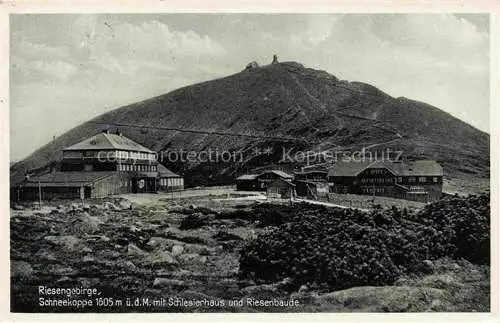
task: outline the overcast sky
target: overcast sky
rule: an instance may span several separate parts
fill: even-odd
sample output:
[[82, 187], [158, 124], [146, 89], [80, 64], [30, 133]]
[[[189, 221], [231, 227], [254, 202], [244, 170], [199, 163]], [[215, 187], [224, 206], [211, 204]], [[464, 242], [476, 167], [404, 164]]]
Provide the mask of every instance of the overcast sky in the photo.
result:
[[256, 14], [138, 14], [88, 15], [11, 15], [11, 85], [11, 160], [21, 159], [52, 139], [84, 121], [123, 105], [171, 91], [179, 87], [239, 72], [249, 62], [254, 60], [261, 64], [269, 64], [274, 53], [282, 61], [297, 61], [308, 67], [325, 70], [341, 79], [367, 82], [396, 97], [402, 96], [426, 102], [448, 112], [482, 130], [489, 132], [489, 19], [487, 15], [389, 14], [276, 15]]

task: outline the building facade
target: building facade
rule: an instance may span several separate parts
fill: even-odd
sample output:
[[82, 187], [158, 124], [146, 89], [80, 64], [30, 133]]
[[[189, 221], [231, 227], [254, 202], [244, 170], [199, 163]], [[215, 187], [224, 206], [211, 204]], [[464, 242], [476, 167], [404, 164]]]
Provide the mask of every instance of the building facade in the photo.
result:
[[440, 199], [442, 194], [443, 176], [443, 169], [437, 162], [430, 160], [418, 160], [405, 162], [401, 161], [393, 162], [339, 162], [333, 166], [328, 175], [328, 180], [330, 184], [330, 191], [336, 193], [345, 193], [392, 197], [425, 202], [434, 201]]
[[60, 164], [60, 171], [54, 171], [50, 173], [26, 178], [24, 182], [18, 185], [13, 193], [19, 198], [30, 199], [62, 197], [78, 197], [92, 198], [124, 193], [138, 193], [179, 190], [184, 188], [183, 178], [169, 170], [157, 162], [156, 153], [119, 133], [112, 133], [104, 131], [73, 145], [63, 149], [63, 158]]
[[279, 179], [292, 183], [294, 176], [284, 172], [280, 170], [269, 170], [258, 174], [247, 174], [236, 178], [236, 182], [237, 190], [256, 191], [266, 191], [266, 189], [270, 184]]

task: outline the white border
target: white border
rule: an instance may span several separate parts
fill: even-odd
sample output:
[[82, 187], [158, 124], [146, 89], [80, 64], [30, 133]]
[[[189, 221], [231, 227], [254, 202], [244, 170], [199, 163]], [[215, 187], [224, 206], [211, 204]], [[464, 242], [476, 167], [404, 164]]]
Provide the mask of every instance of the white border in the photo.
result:
[[[45, 321], [50, 322], [85, 321], [156, 321], [160, 322], [171, 321], [179, 322], [196, 321], [231, 322], [247, 322], [285, 320], [289, 322], [301, 322], [312, 319], [327, 322], [356, 322], [360, 321], [383, 322], [413, 322], [418, 321], [457, 322], [500, 322], [499, 311], [499, 253], [498, 222], [499, 206], [498, 200], [499, 186], [499, 131], [496, 122], [500, 120], [498, 88], [499, 54], [499, 22], [500, 2], [491, 0], [483, 1], [428, 1], [368, 0], [334, 1], [320, 0], [300, 1], [272, 0], [244, 1], [224, 0], [210, 1], [194, 0], [172, 1], [164, 0], [110, 1], [84, 0], [76, 1], [50, 0], [26, 1], [0, 1], [0, 90], [0, 183], [0, 200], [1, 220], [0, 243], [3, 259], [0, 269], [1, 279], [0, 284], [1, 296], [0, 301], [2, 321]], [[10, 267], [8, 250], [9, 222], [9, 125], [9, 14], [24, 13], [182, 13], [199, 13], [203, 12], [222, 13], [250, 12], [255, 13], [351, 13], [355, 12], [372, 13], [390, 12], [413, 13], [435, 13], [442, 12], [465, 13], [491, 13], [490, 35], [491, 39], [490, 66], [491, 107], [490, 111], [491, 179], [491, 190], [492, 232], [491, 239], [492, 251], [491, 274], [491, 313], [437, 313], [377, 314], [356, 313], [284, 314], [231, 314], [227, 313], [207, 314], [20, 314], [10, 313]]]

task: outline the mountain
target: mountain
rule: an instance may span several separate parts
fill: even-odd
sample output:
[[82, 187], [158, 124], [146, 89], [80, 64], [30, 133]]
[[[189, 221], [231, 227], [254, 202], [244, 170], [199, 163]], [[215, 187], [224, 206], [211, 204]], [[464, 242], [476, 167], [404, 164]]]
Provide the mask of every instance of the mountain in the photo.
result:
[[[305, 165], [305, 162], [280, 162], [284, 151], [313, 150], [356, 151], [364, 147], [370, 147], [370, 151], [381, 151], [387, 148], [403, 151], [406, 157], [435, 159], [443, 166], [446, 178], [489, 178], [489, 135], [431, 105], [401, 97], [395, 98], [368, 84], [341, 80], [326, 72], [307, 68], [295, 62], [285, 62], [259, 67], [252, 67], [230, 76], [185, 87], [150, 99], [125, 106], [99, 116], [69, 131], [11, 167], [11, 180], [21, 179], [26, 171], [43, 171], [62, 157], [59, 150], [101, 131], [108, 124], [111, 130], [117, 128], [114, 124], [135, 125], [118, 127], [126, 136], [151, 149], [158, 151], [168, 149], [234, 151], [242, 151], [243, 160], [234, 163], [164, 162], [168, 167], [185, 174], [187, 184], [228, 183], [236, 176], [247, 171], [269, 167], [279, 167], [288, 171]], [[208, 132], [245, 134], [250, 136], [236, 136], [167, 130], [164, 127], [198, 130]], [[152, 128], [140, 128], [141, 124]]]

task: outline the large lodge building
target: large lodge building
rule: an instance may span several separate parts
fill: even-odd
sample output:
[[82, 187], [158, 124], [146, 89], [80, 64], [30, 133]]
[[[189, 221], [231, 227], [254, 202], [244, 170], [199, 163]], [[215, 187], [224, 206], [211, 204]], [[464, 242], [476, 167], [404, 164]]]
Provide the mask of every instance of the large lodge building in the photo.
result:
[[437, 200], [441, 198], [443, 181], [443, 169], [437, 162], [430, 160], [417, 160], [413, 161], [396, 161], [392, 162], [384, 161], [341, 162], [334, 165], [330, 170], [328, 174], [328, 180], [331, 184], [331, 191], [337, 193], [345, 193], [362, 194], [392, 197], [425, 202]]
[[37, 176], [30, 176], [14, 187], [13, 198], [24, 199], [49, 199], [57, 197], [62, 198], [95, 198], [124, 193], [132, 193], [182, 190], [184, 186], [184, 181], [182, 177], [174, 173], [158, 163], [155, 152], [124, 136], [120, 132], [112, 133], [104, 131], [63, 150], [63, 158], [60, 164], [60, 170]]
[[424, 202], [434, 201], [441, 198], [443, 181], [443, 169], [437, 162], [430, 160], [396, 161], [366, 161], [338, 162], [327, 171], [323, 170], [315, 170], [298, 172], [293, 175], [289, 175], [281, 171], [268, 171], [261, 174], [243, 175], [237, 178], [237, 190], [264, 190], [270, 182], [263, 179], [269, 178], [276, 179], [280, 178], [293, 183], [296, 195], [316, 199], [329, 193], [348, 194], [356, 194], [391, 197]]

